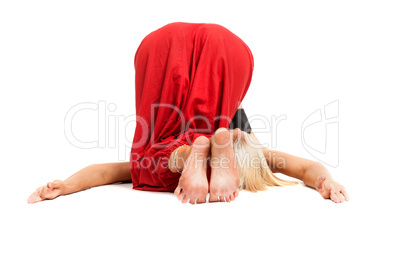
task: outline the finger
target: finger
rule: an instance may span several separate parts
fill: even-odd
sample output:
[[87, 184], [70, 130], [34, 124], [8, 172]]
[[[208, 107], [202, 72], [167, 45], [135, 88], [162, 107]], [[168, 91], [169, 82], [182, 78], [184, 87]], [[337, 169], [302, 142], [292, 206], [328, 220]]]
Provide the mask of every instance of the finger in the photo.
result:
[[219, 201], [221, 202], [225, 202], [225, 197], [223, 196], [219, 196]]
[[41, 188], [39, 193], [39, 197], [43, 199], [47, 198], [46, 197], [47, 187], [45, 187], [45, 186]]
[[39, 195], [38, 191], [36, 191], [30, 195], [27, 201], [29, 203], [27, 204], [32, 204], [38, 202], [42, 200], [39, 196]]
[[63, 182], [59, 180], [56, 180], [47, 184], [49, 185], [49, 184], [51, 185], [47, 187], [51, 188], [52, 190], [56, 189], [60, 189], [62, 187], [63, 183]]
[[229, 195], [227, 199], [228, 201], [229, 202], [235, 201], [233, 200], [235, 199], [233, 195]]
[[185, 195], [184, 196], [182, 200], [182, 203], [187, 203], [189, 199], [189, 196]]
[[343, 203], [344, 202], [344, 198], [342, 194], [340, 192], [336, 192], [336, 194], [338, 197], [340, 201], [340, 203]]
[[335, 202], [335, 203], [339, 203], [340, 202], [339, 198], [334, 191], [331, 191], [331, 197], [330, 195], [331, 200]]
[[27, 201], [28, 201], [29, 204], [35, 203], [43, 200], [42, 199], [40, 196], [41, 192], [41, 191], [43, 187], [38, 187], [30, 196]]
[[349, 201], [349, 196], [345, 189], [341, 189], [340, 191], [343, 195], [344, 196], [346, 201]]

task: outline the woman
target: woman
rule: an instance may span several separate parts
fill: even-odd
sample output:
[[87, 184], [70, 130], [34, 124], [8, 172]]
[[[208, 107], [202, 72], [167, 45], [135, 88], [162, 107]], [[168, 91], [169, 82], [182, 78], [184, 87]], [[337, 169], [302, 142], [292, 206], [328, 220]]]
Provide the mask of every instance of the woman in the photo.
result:
[[231, 202], [238, 196], [240, 188], [251, 191], [265, 190], [267, 186], [278, 186], [291, 185], [296, 183], [281, 180], [271, 173], [278, 172], [300, 179], [307, 185], [318, 190], [324, 198], [330, 198], [337, 203], [349, 199], [343, 186], [335, 182], [324, 166], [319, 163], [263, 148], [252, 133], [243, 109], [240, 105], [250, 85], [254, 65], [252, 53], [248, 47], [241, 39], [225, 28], [216, 24], [194, 23], [171, 23], [153, 32], [144, 38], [136, 53], [134, 62], [135, 66], [136, 109], [137, 123], [129, 162], [91, 165], [78, 172], [63, 182], [58, 180], [38, 188], [28, 199], [29, 204], [97, 186], [117, 182], [132, 181], [134, 189], [156, 191], [173, 191], [181, 202], [205, 203], [209, 192], [209, 202]]

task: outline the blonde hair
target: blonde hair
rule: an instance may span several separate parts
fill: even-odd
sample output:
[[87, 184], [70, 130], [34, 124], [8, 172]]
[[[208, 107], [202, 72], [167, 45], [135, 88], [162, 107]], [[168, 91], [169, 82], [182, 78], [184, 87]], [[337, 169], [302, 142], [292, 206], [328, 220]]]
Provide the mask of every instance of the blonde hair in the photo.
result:
[[282, 180], [274, 175], [268, 165], [262, 150], [262, 146], [254, 136], [244, 132], [233, 142], [233, 146], [238, 170], [240, 178], [240, 184], [239, 189], [243, 189], [249, 191], [254, 192], [266, 190], [272, 186], [286, 186], [299, 184], [298, 182]]

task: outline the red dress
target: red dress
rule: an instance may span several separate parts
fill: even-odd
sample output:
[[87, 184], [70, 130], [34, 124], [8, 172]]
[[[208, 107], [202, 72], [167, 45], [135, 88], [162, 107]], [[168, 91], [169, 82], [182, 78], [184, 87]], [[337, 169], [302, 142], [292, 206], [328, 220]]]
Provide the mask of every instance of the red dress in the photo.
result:
[[168, 167], [168, 160], [172, 151], [179, 146], [185, 144], [191, 145], [195, 138], [201, 135], [209, 137], [220, 127], [228, 128], [229, 124], [248, 89], [251, 81], [254, 64], [252, 53], [248, 47], [241, 39], [224, 27], [215, 24], [195, 23], [171, 23], [151, 33], [145, 37], [137, 50], [134, 61], [135, 69], [136, 113], [136, 127], [130, 156], [131, 176], [133, 184], [133, 189], [157, 191], [175, 191], [181, 173], [172, 173]]

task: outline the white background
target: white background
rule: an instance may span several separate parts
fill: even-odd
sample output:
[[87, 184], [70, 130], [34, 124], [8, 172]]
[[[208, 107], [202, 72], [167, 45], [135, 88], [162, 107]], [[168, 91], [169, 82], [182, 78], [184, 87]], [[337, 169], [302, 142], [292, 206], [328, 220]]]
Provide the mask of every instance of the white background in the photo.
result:
[[[401, 232], [400, 197], [401, 104], [398, 92], [402, 89], [402, 69], [401, 6], [398, 1], [263, 1], [170, 1], [2, 1], [0, 5], [1, 171], [1, 267], [243, 267], [353, 267], [366, 265], [401, 268], [400, 251]], [[218, 23], [228, 28], [248, 44], [254, 54], [255, 68], [252, 84], [243, 104], [248, 115], [287, 116], [278, 124], [275, 149], [316, 160], [304, 147], [301, 137], [303, 121], [312, 113], [335, 101], [339, 103], [339, 117], [334, 119], [339, 125], [339, 133], [332, 130], [326, 141], [325, 122], [306, 132], [305, 142], [318, 148], [339, 141], [338, 150], [327, 152], [327, 156], [338, 164], [328, 167], [334, 178], [347, 187], [351, 201], [340, 205], [324, 199], [314, 190], [301, 186], [274, 189], [256, 194], [242, 192], [235, 202], [194, 206], [179, 203], [171, 193], [155, 193], [135, 191], [127, 184], [105, 186], [31, 205], [26, 204], [27, 197], [39, 186], [56, 179], [64, 179], [89, 164], [123, 161], [119, 155], [121, 149], [109, 142], [92, 149], [76, 148], [65, 137], [64, 120], [70, 108], [84, 102], [114, 104], [117, 110], [106, 112], [110, 118], [127, 117], [135, 113], [133, 57], [139, 43], [149, 32], [174, 21]], [[76, 116], [73, 126], [74, 133], [81, 140], [92, 141], [101, 136], [122, 143], [131, 142], [135, 125], [128, 124], [113, 128], [112, 122], [99, 131], [97, 112], [89, 110]], [[272, 133], [257, 133], [262, 142], [271, 143]]]

